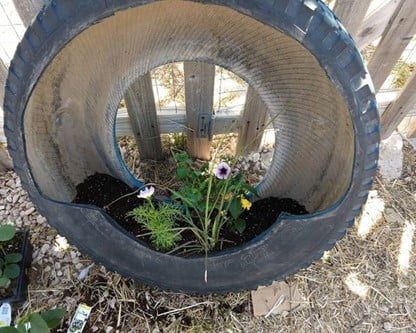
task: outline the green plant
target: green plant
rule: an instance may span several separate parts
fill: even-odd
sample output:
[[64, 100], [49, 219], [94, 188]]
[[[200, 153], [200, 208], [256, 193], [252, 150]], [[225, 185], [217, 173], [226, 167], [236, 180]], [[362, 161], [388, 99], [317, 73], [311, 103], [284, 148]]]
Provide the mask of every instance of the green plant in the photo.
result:
[[169, 135], [169, 143], [170, 149], [182, 151], [186, 149], [187, 143], [187, 136], [183, 133], [174, 133]]
[[4, 225], [0, 227], [0, 253], [0, 288], [8, 287], [11, 282], [11, 280], [19, 276], [20, 272], [20, 268], [18, 264], [22, 259], [22, 255], [19, 253], [7, 253], [7, 249], [5, 247], [6, 243], [10, 241], [14, 238], [16, 234], [16, 230], [14, 226], [10, 225]]
[[180, 207], [173, 206], [163, 202], [153, 203], [151, 197], [154, 191], [154, 187], [147, 187], [141, 191], [138, 197], [146, 199], [146, 202], [142, 205], [132, 210], [128, 215], [129, 216], [133, 217], [136, 222], [142, 225], [149, 231], [150, 239], [157, 250], [167, 251], [173, 248], [181, 238], [181, 232], [185, 229], [176, 227], [176, 222], [183, 214]]
[[5, 327], [0, 328], [0, 333], [50, 333], [52, 328], [53, 329], [58, 327], [66, 312], [65, 310], [60, 308], [49, 310], [41, 313], [35, 312], [34, 313], [30, 312], [25, 315], [25, 316], [18, 320], [15, 327], [11, 326]]
[[196, 167], [186, 152], [176, 153], [174, 157], [177, 163], [177, 180], [182, 182], [182, 187], [177, 191], [172, 191], [173, 195], [172, 198], [179, 200], [185, 207], [186, 212], [185, 216], [187, 222], [199, 241], [206, 253], [215, 248], [219, 240], [221, 230], [225, 225], [239, 232], [243, 232], [246, 226], [244, 221], [239, 217], [245, 209], [250, 209], [251, 203], [248, 199], [252, 194], [256, 195], [256, 191], [253, 187], [246, 183], [243, 174], [235, 167], [236, 163], [236, 159], [232, 157], [222, 157], [223, 162], [215, 166], [206, 163]]

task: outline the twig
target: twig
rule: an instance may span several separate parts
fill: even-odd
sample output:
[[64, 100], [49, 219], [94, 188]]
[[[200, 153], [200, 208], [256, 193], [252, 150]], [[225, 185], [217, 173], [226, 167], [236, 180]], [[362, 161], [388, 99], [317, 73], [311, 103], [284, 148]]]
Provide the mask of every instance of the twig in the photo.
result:
[[192, 305], [177, 309], [172, 310], [165, 312], [162, 313], [157, 315], [157, 317], [165, 316], [166, 315], [176, 313], [192, 308], [202, 305], [208, 305], [213, 303], [208, 301], [207, 302], [203, 302]]
[[285, 299], [285, 296], [283, 295], [281, 295], [277, 300], [271, 309], [265, 316], [266, 320], [282, 303], [283, 303]]

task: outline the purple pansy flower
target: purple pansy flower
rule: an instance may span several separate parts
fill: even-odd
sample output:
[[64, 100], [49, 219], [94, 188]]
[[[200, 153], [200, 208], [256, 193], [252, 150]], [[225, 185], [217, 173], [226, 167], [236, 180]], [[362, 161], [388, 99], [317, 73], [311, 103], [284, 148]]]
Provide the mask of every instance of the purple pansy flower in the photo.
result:
[[238, 175], [239, 171], [239, 168], [234, 168], [231, 173], [232, 173], [233, 177], [234, 176]]
[[141, 190], [137, 196], [138, 198], [142, 198], [145, 199], [149, 198], [154, 194], [155, 188], [152, 186], [148, 186], [150, 187], [146, 187], [142, 190]]
[[224, 180], [228, 178], [231, 173], [231, 169], [229, 165], [225, 162], [221, 162], [215, 167], [214, 172], [215, 176], [219, 179], [220, 179]]

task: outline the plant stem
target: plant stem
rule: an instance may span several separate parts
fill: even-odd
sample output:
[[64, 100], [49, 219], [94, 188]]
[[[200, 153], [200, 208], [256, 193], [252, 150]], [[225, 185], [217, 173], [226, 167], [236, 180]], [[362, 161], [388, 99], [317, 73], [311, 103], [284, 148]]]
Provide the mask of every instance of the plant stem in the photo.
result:
[[103, 207], [104, 210], [108, 210], [109, 207], [119, 201], [125, 198], [133, 195], [140, 191], [145, 187], [150, 186], [156, 186], [158, 185], [153, 183], [149, 183], [141, 187], [136, 189], [136, 190], [132, 192], [122, 196], [114, 200], [108, 204]]

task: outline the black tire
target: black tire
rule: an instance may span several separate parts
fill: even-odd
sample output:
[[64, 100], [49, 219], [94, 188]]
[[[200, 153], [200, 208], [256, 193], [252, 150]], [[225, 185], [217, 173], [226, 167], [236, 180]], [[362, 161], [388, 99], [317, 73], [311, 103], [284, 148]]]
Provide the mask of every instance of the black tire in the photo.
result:
[[354, 128], [355, 149], [351, 182], [344, 196], [329, 209], [301, 218], [284, 216], [280, 223], [275, 225], [259, 237], [244, 246], [208, 258], [208, 283], [204, 281], [204, 258], [180, 258], [155, 252], [138, 242], [101, 210], [90, 206], [72, 204], [52, 199], [43, 194], [33, 176], [33, 171], [29, 162], [24, 124], [26, 107], [36, 84], [47, 66], [63, 47], [83, 30], [121, 10], [154, 2], [142, 0], [53, 0], [38, 16], [29, 28], [18, 48], [10, 68], [6, 89], [4, 108], [5, 114], [5, 131], [16, 171], [22, 180], [22, 184], [42, 215], [75, 245], [95, 261], [104, 264], [107, 268], [151, 285], [178, 291], [205, 293], [213, 292], [220, 293], [255, 288], [286, 277], [318, 259], [341, 238], [353, 223], [368, 195], [377, 166], [379, 139], [379, 118], [371, 80], [354, 42], [331, 11], [318, 0], [255, 0], [251, 1], [235, 0], [203, 0], [194, 2], [226, 6], [278, 30], [298, 41], [313, 54], [339, 91], [348, 106]]

